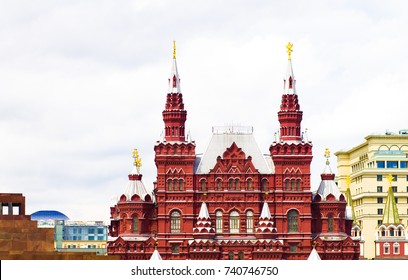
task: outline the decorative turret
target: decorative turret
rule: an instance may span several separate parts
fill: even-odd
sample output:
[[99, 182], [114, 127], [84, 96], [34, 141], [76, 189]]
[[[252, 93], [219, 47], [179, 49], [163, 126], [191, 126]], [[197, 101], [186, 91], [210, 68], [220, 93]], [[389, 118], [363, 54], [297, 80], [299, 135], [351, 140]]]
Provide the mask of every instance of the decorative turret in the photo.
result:
[[193, 229], [193, 233], [195, 238], [207, 239], [211, 239], [215, 236], [215, 231], [212, 225], [207, 206], [204, 200], [201, 205], [201, 206], [198, 218], [195, 226]]
[[388, 175], [387, 178], [389, 182], [389, 186], [388, 191], [387, 198], [384, 210], [383, 219], [383, 224], [386, 225], [396, 225], [400, 224], [400, 220], [397, 206], [395, 200], [394, 194], [392, 188], [392, 179], [393, 179], [392, 175]]
[[330, 166], [329, 157], [330, 159], [330, 153], [329, 149], [326, 148], [324, 156], [326, 157], [326, 165], [321, 177], [322, 180], [315, 196], [319, 195], [322, 201], [327, 200], [337, 200], [345, 201], [344, 195], [342, 194], [341, 193], [338, 187], [334, 181], [335, 174], [332, 173]]
[[187, 116], [187, 112], [184, 108], [183, 98], [180, 89], [180, 80], [177, 68], [176, 55], [176, 44], [174, 40], [173, 53], [173, 59], [172, 68], [169, 80], [169, 90], [166, 101], [165, 109], [163, 112], [163, 118], [165, 125], [164, 137], [164, 141], [173, 141], [184, 142], [186, 141], [185, 130], [185, 123]]
[[293, 72], [292, 64], [291, 59], [291, 54], [293, 51], [293, 44], [289, 42], [286, 47], [288, 55], [287, 71], [284, 80], [284, 92], [282, 98], [280, 109], [278, 113], [278, 118], [281, 126], [280, 129], [280, 141], [302, 141], [301, 130], [301, 124], [303, 112], [300, 110], [300, 106], [298, 102], [298, 98], [296, 92], [295, 85], [296, 81]]
[[265, 201], [262, 209], [258, 224], [258, 226], [255, 231], [257, 235], [261, 235], [263, 239], [264, 238], [269, 238], [278, 231], [276, 229], [274, 226], [273, 220], [270, 212], [268, 203]]
[[[121, 197], [121, 201], [124, 200], [128, 201], [133, 200], [137, 200], [150, 202], [154, 198], [152, 193], [148, 192], [142, 181], [142, 174], [140, 174], [140, 167], [142, 166], [142, 162], [137, 149], [134, 149], [132, 153], [133, 160], [133, 168], [131, 172], [128, 176], [129, 180], [124, 193]], [[139, 198], [134, 197], [135, 195]]]

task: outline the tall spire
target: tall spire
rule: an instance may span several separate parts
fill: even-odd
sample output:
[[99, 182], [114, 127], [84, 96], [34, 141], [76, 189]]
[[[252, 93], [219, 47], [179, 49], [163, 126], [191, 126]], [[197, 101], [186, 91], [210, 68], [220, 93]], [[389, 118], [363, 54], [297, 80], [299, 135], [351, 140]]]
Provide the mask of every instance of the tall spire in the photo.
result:
[[185, 123], [187, 116], [187, 112], [184, 108], [183, 98], [180, 89], [180, 80], [177, 67], [176, 56], [176, 44], [174, 40], [173, 45], [173, 51], [172, 68], [169, 80], [169, 88], [166, 101], [165, 108], [163, 112], [163, 118], [165, 125], [164, 141], [173, 141], [184, 142], [186, 141], [185, 132]]
[[169, 81], [169, 93], [180, 93], [180, 80], [177, 67], [176, 54], [176, 42], [174, 39], [173, 44], [173, 56], [172, 67], [170, 76]]
[[387, 224], [385, 225], [391, 224], [396, 225], [400, 224], [400, 220], [397, 206], [395, 201], [394, 194], [392, 188], [392, 179], [394, 178], [390, 174], [387, 178], [389, 182], [389, 186], [388, 191], [386, 203], [383, 216], [383, 224]]
[[295, 78], [293, 72], [292, 64], [291, 59], [291, 54], [293, 51], [293, 43], [289, 42], [288, 43], [286, 46], [287, 49], [288, 57], [287, 69], [284, 81], [284, 93], [287, 94], [296, 94], [295, 85]]
[[301, 130], [301, 124], [303, 112], [300, 110], [300, 106], [298, 102], [298, 97], [296, 93], [295, 86], [295, 80], [293, 72], [292, 63], [292, 59], [291, 54], [293, 51], [293, 44], [289, 42], [286, 46], [288, 55], [288, 58], [286, 74], [284, 80], [284, 90], [281, 103], [280, 110], [278, 113], [278, 118], [281, 125], [280, 132], [280, 141], [302, 141]]

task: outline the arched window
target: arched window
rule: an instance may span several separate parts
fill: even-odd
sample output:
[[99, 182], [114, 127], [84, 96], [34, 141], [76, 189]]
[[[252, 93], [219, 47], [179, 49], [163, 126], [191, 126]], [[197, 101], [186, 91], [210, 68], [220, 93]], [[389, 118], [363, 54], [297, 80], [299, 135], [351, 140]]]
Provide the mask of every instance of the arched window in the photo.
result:
[[181, 225], [180, 227], [181, 216], [180, 212], [176, 210], [171, 212], [170, 221], [170, 227], [171, 233], [179, 233], [180, 231]]
[[201, 191], [205, 191], [206, 189], [206, 181], [203, 179], [201, 179], [200, 182], [201, 187]]
[[332, 215], [328, 215], [328, 232], [333, 232], [334, 228], [333, 220], [333, 216]]
[[216, 233], [222, 233], [223, 229], [223, 216], [222, 211], [218, 210], [220, 211], [216, 211]]
[[394, 236], [394, 230], [392, 227], [390, 230], [390, 236]]
[[253, 213], [250, 209], [249, 211], [247, 211], [246, 221], [246, 225], [247, 233], [252, 233], [253, 231]]
[[285, 189], [288, 190], [289, 190], [289, 180], [285, 180]]
[[288, 213], [288, 232], [298, 232], [298, 212], [295, 210], [290, 210]]
[[229, 189], [232, 190], [233, 190], [233, 179], [229, 179]]
[[244, 254], [242, 251], [238, 253], [238, 260], [244, 260]]
[[133, 233], [137, 233], [139, 229], [139, 223], [138, 218], [139, 217], [135, 216], [134, 215], [132, 223]]
[[236, 211], [232, 211], [230, 214], [230, 233], [239, 233], [239, 213]]
[[239, 179], [235, 179], [235, 190], [239, 190]]
[[231, 250], [228, 254], [228, 260], [233, 260], [234, 258], [234, 254]]
[[297, 180], [296, 184], [297, 182], [297, 191], [300, 191], [300, 180]]
[[384, 250], [384, 254], [390, 254], [390, 244], [389, 243], [385, 243], [383, 248]]
[[291, 190], [294, 191], [295, 189], [295, 181], [293, 178], [291, 181]]
[[400, 253], [400, 247], [399, 243], [394, 243], [393, 246], [393, 254], [395, 255], [399, 255]]
[[183, 189], [183, 181], [181, 178], [179, 181], [179, 190], [182, 191]]
[[217, 186], [217, 190], [221, 190], [221, 179], [218, 179], [216, 182]]
[[168, 186], [168, 191], [171, 191], [172, 189], [172, 180], [169, 179], [167, 182]]
[[263, 191], [267, 191], [267, 181], [268, 180], [264, 179], [262, 181], [262, 189]]
[[179, 180], [175, 179], [173, 181], [173, 187], [174, 191], [177, 191], [178, 189], [178, 181]]
[[253, 180], [249, 179], [247, 181], [247, 190], [251, 190], [252, 186], [251, 187], [252, 181]]

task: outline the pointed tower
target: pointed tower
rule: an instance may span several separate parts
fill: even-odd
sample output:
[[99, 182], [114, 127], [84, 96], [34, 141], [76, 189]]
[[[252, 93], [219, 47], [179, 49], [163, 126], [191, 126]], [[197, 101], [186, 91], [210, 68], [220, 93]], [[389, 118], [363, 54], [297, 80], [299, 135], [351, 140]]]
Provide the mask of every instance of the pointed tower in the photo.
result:
[[195, 227], [193, 229], [193, 235], [195, 239], [213, 239], [215, 235], [215, 231], [212, 225], [207, 206], [204, 200], [201, 205], [200, 211], [197, 220]]
[[268, 203], [265, 201], [263, 205], [263, 206], [259, 220], [258, 225], [255, 232], [256, 232], [257, 238], [271, 238], [275, 237], [277, 231], [275, 227], [274, 226], [273, 220], [270, 212]]
[[376, 233], [376, 237], [375, 244], [376, 242], [375, 251], [376, 259], [407, 259], [408, 240], [406, 237], [406, 230], [405, 225], [403, 225], [400, 219], [397, 206], [392, 188], [393, 177], [390, 173], [387, 177], [389, 182], [389, 186], [386, 203], [384, 210], [382, 224], [378, 228]]
[[[347, 203], [345, 197], [340, 191], [334, 180], [335, 174], [331, 171], [329, 159], [330, 157], [330, 152], [327, 148], [324, 155], [326, 158], [326, 165], [321, 177], [322, 180], [317, 191], [313, 196], [312, 211], [313, 220], [312, 221], [312, 232], [316, 246], [316, 249], [319, 253], [322, 259], [339, 259], [350, 260], [359, 258], [360, 246], [358, 241], [352, 239], [349, 232], [346, 232], [346, 207]], [[340, 256], [333, 253], [337, 250], [343, 252]]]
[[180, 80], [177, 67], [176, 54], [176, 44], [174, 40], [173, 45], [173, 54], [172, 67], [170, 76], [169, 81], [169, 87], [166, 100], [165, 109], [163, 112], [163, 119], [165, 127], [164, 130], [164, 141], [173, 141], [184, 142], [186, 141], [185, 128], [185, 124], [187, 116], [187, 112], [184, 108], [183, 98], [181, 93], [180, 86]]
[[195, 150], [195, 142], [186, 137], [185, 128], [185, 124], [187, 116], [187, 112], [184, 108], [183, 97], [180, 88], [180, 80], [177, 67], [176, 54], [176, 46], [174, 41], [171, 74], [169, 80], [169, 85], [163, 117], [165, 129], [163, 135], [154, 147], [155, 153], [155, 162], [157, 169], [157, 180], [154, 184], [154, 191], [156, 195], [157, 212], [157, 222], [158, 232], [157, 237], [158, 245], [158, 249], [162, 254], [163, 259], [167, 259], [166, 252], [169, 247], [178, 252], [177, 256], [181, 259], [188, 257], [187, 244], [182, 242], [177, 244], [170, 242], [168, 237], [170, 233], [173, 240], [184, 240], [186, 233], [192, 235], [195, 222], [195, 217], [190, 213], [200, 205], [195, 205], [193, 189], [194, 164], [196, 159]]
[[[111, 209], [111, 223], [109, 227], [108, 254], [116, 254], [121, 255], [122, 260], [128, 258], [126, 251], [123, 251], [123, 248], [135, 247], [140, 248], [148, 245], [149, 238], [152, 238], [157, 230], [155, 219], [155, 209], [154, 205], [155, 199], [155, 195], [147, 190], [142, 181], [142, 174], [140, 174], [140, 168], [142, 164], [138, 151], [134, 149], [132, 154], [133, 158], [133, 168], [131, 172], [128, 176], [128, 182], [124, 192], [119, 198], [116, 203]], [[135, 250], [132, 254], [132, 259], [146, 259], [145, 251]]]

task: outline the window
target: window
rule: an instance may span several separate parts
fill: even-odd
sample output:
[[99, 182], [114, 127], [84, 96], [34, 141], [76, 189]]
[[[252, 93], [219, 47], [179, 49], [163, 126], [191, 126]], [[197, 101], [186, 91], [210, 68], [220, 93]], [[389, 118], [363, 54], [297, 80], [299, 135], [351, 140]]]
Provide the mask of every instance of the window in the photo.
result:
[[397, 186], [392, 186], [392, 190], [395, 194], [397, 191]]
[[217, 181], [217, 190], [221, 190], [221, 181], [219, 178]]
[[381, 186], [377, 186], [377, 192], [382, 192], [383, 191], [383, 187]]
[[88, 236], [88, 240], [92, 241], [96, 239], [95, 238], [94, 236]]
[[104, 228], [98, 228], [97, 231], [98, 234], [104, 234]]
[[171, 191], [172, 189], [172, 181], [170, 180], [168, 180], [167, 184], [168, 182], [168, 191]]
[[383, 209], [377, 209], [377, 214], [379, 215], [383, 215]]
[[235, 179], [235, 190], [239, 190], [239, 179]]
[[268, 180], [264, 179], [262, 181], [262, 187], [263, 191], [267, 191], [267, 181]]
[[223, 216], [222, 211], [217, 211], [216, 214], [216, 232], [218, 233], [222, 233], [223, 229]]
[[398, 161], [387, 161], [387, 168], [398, 168]]
[[389, 243], [385, 243], [383, 248], [384, 250], [384, 254], [390, 254], [390, 249], [389, 251], [390, 247]]
[[95, 233], [95, 229], [93, 228], [89, 228], [88, 230], [88, 234], [94, 234]]
[[247, 210], [246, 225], [247, 233], [252, 233], [253, 231], [253, 213], [250, 209], [248, 212]]
[[377, 198], [377, 203], [383, 203], [383, 199], [384, 198], [381, 197]]
[[182, 191], [183, 189], [183, 181], [181, 178], [179, 181], [179, 190]]
[[377, 168], [385, 168], [385, 162], [383, 161], [377, 161], [376, 164], [377, 164]]
[[229, 179], [229, 189], [232, 190], [233, 190], [233, 179]]
[[400, 248], [399, 243], [394, 243], [393, 246], [393, 254], [398, 255], [400, 254]]
[[180, 212], [176, 210], [171, 213], [170, 222], [170, 227], [171, 233], [180, 233], [180, 216], [181, 218]]
[[377, 224], [378, 226], [382, 225], [382, 220], [377, 220]]
[[244, 253], [243, 252], [239, 252], [238, 255], [238, 260], [244, 260]]
[[401, 161], [400, 164], [400, 168], [407, 168], [407, 164], [408, 162], [406, 161]]
[[300, 191], [300, 180], [298, 180], [297, 183], [297, 190]]
[[298, 212], [295, 210], [290, 210], [288, 213], [288, 232], [298, 232]]
[[171, 246], [172, 254], [178, 254], [179, 252], [179, 245], [172, 244], [174, 245]]
[[285, 183], [285, 189], [288, 190], [289, 190], [289, 180], [286, 180]]
[[382, 181], [382, 177], [384, 176], [380, 175], [377, 175], [377, 181]]
[[178, 190], [178, 181], [179, 180], [175, 179], [173, 181], [173, 190], [176, 191]]
[[228, 260], [233, 260], [234, 258], [234, 253], [230, 251], [228, 254]]
[[290, 245], [290, 252], [297, 252], [297, 245]]
[[200, 182], [201, 187], [201, 191], [205, 191], [206, 189], [206, 183], [204, 179], [203, 178]]
[[333, 220], [333, 216], [331, 215], [329, 215], [328, 218], [328, 232], [333, 232], [334, 228]]
[[397, 205], [398, 202], [398, 198], [396, 196], [395, 198], [395, 202]]
[[138, 218], [139, 217], [135, 216], [133, 218], [132, 224], [133, 232], [136, 233], [138, 232]]
[[230, 214], [230, 233], [239, 233], [239, 213], [236, 211], [232, 211]]
[[392, 181], [397, 181], [397, 175], [392, 175]]
[[97, 240], [101, 241], [105, 239], [104, 238], [103, 236], [98, 236]]
[[251, 181], [253, 180], [249, 179], [247, 181], [247, 190], [251, 190]]

